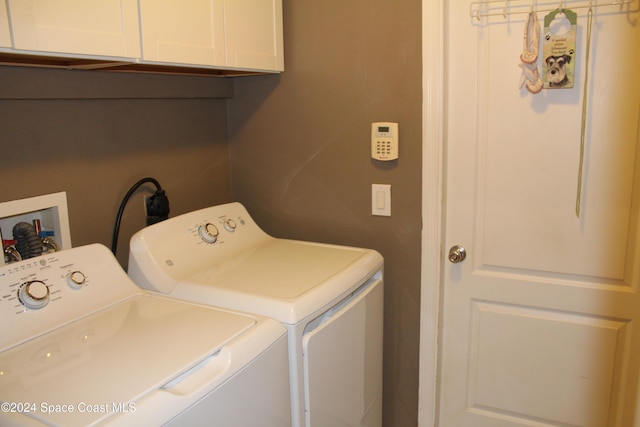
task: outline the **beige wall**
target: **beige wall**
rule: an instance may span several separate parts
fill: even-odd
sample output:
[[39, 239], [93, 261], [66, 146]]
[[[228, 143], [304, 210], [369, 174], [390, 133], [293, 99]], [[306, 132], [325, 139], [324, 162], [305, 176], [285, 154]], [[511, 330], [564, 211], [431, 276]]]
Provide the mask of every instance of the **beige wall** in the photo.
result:
[[[76, 246], [96, 242], [110, 246], [115, 219], [120, 203], [130, 187], [143, 177], [152, 176], [158, 180], [169, 196], [172, 215], [231, 200], [226, 117], [226, 98], [233, 94], [230, 81], [213, 78], [160, 76], [10, 67], [0, 67], [0, 202], [63, 191], [67, 192], [72, 244]], [[145, 220], [142, 196], [155, 188], [150, 184], [142, 188], [129, 201], [122, 223], [118, 247], [118, 258], [125, 264], [128, 254], [128, 242], [132, 233], [144, 226]], [[11, 230], [2, 230], [5, 238], [11, 238]]]
[[[417, 426], [421, 205], [421, 4], [419, 0], [392, 2], [380, 0], [322, 1], [284, 1], [285, 47], [285, 72], [280, 76], [246, 77], [234, 79], [235, 95], [229, 102], [229, 116], [233, 196], [246, 205], [257, 221], [270, 233], [277, 236], [375, 248], [385, 256], [385, 331], [384, 418], [386, 427]], [[399, 123], [400, 157], [396, 162], [381, 163], [370, 159], [370, 124], [375, 121], [394, 121]], [[392, 214], [391, 218], [371, 216], [371, 187], [373, 183], [392, 184]]]

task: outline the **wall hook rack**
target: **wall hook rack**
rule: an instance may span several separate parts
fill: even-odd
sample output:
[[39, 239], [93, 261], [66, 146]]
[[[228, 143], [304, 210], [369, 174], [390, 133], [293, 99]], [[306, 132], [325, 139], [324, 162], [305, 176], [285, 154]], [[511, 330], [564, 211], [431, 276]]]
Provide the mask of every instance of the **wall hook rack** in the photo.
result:
[[[483, 17], [496, 16], [502, 16], [506, 19], [508, 16], [516, 14], [528, 14], [532, 9], [542, 12], [548, 12], [558, 9], [558, 0], [547, 1], [523, 0], [481, 0], [470, 3], [470, 17], [479, 20]], [[579, 9], [607, 7], [616, 7], [620, 13], [632, 13], [640, 11], [640, 0], [579, 0], [575, 1], [567, 0], [559, 0], [560, 8]]]

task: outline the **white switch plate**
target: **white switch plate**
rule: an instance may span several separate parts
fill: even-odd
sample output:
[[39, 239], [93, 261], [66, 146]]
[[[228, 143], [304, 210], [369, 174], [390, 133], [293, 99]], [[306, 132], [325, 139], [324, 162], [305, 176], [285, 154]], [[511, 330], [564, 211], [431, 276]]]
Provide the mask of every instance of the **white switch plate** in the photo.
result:
[[391, 216], [391, 185], [387, 184], [372, 184], [372, 196], [371, 200], [372, 204], [372, 215], [379, 216]]

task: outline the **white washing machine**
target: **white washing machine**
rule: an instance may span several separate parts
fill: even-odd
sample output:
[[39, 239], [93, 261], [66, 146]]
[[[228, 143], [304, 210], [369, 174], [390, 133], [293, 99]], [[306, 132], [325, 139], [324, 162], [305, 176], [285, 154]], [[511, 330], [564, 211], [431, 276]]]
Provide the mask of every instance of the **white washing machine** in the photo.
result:
[[240, 203], [232, 203], [203, 209], [172, 218], [139, 231], [131, 239], [128, 273], [136, 283], [147, 289], [181, 299], [259, 314], [279, 320], [288, 329], [293, 425], [299, 427], [380, 426], [382, 418], [383, 265], [383, 257], [374, 250], [274, 238], [263, 232]]
[[212, 426], [290, 426], [290, 406], [286, 330], [278, 321], [255, 315], [247, 315], [153, 295], [135, 286], [106, 247], [95, 244], [49, 254], [0, 267], [0, 320], [3, 332], [0, 336], [0, 425], [7, 426]]

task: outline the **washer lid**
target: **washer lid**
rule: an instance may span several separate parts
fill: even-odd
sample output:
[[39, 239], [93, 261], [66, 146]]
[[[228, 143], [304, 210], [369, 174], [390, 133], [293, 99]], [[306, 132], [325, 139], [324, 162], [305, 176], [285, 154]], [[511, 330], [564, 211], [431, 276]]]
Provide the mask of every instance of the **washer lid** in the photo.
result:
[[[26, 415], [40, 420], [50, 425], [79, 426], [89, 425], [112, 414], [113, 405], [122, 405], [126, 409], [128, 404], [157, 389], [217, 351], [234, 338], [244, 333], [258, 322], [252, 317], [149, 296], [138, 296], [67, 325], [0, 354], [0, 400], [6, 402], [32, 402], [34, 411]], [[54, 408], [50, 413], [46, 413], [46, 408]]]

